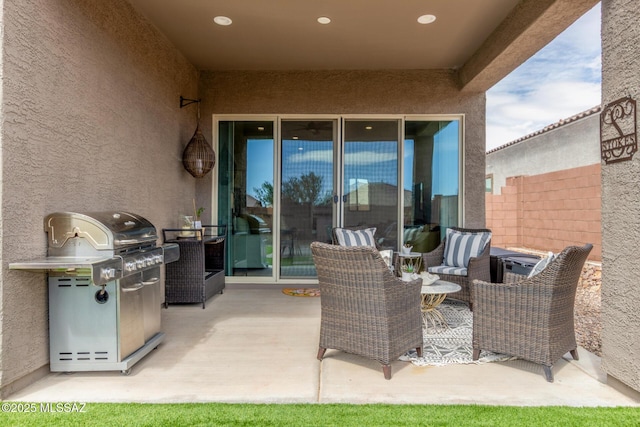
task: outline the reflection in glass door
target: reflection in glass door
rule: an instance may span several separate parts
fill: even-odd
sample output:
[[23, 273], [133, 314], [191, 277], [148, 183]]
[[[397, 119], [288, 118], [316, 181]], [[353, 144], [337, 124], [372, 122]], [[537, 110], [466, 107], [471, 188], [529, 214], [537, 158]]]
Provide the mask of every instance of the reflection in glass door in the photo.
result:
[[220, 121], [219, 126], [219, 163], [218, 214], [220, 224], [228, 224], [226, 267], [227, 275], [236, 276], [273, 276], [271, 252], [273, 237], [273, 195], [274, 177], [273, 160], [275, 151], [274, 144], [274, 126], [272, 121]]
[[342, 119], [276, 119], [268, 120], [218, 121], [218, 223], [228, 225], [226, 274], [244, 282], [255, 276], [261, 282], [316, 278], [316, 273], [309, 245], [314, 241], [331, 242], [332, 226], [355, 227], [376, 227], [376, 240], [382, 248], [397, 250], [404, 243], [411, 242], [416, 252], [427, 252], [440, 242], [445, 229], [460, 224], [460, 162], [462, 155], [462, 120], [455, 117], [447, 120], [346, 118]]
[[344, 127], [343, 217], [343, 227], [376, 227], [375, 237], [382, 248], [397, 250], [397, 234], [399, 213], [398, 204], [399, 197], [398, 162], [399, 134], [399, 120], [345, 120]]
[[316, 276], [315, 266], [310, 251], [310, 244], [314, 241], [331, 241], [331, 231], [333, 216], [334, 153], [336, 130], [336, 122], [332, 120], [311, 121], [307, 120], [281, 120], [281, 164], [279, 242], [280, 276], [284, 278]]
[[429, 121], [425, 120], [406, 120], [405, 125], [404, 154], [404, 189], [406, 195], [404, 201], [404, 212], [403, 243], [410, 243], [416, 252], [428, 252], [436, 248], [444, 236], [446, 228], [459, 225], [460, 124], [458, 120]]

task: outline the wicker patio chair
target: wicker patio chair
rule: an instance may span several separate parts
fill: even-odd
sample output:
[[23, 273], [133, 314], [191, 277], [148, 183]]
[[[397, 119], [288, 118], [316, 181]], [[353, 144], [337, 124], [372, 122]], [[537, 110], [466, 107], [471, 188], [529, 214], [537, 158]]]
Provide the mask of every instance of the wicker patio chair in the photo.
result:
[[385, 378], [391, 379], [391, 367], [390, 363], [409, 350], [414, 348], [421, 356], [423, 342], [420, 303], [421, 279], [408, 282], [403, 282], [391, 272], [376, 249], [370, 246], [346, 247], [318, 242], [312, 242], [311, 249], [317, 271], [321, 297], [321, 324], [318, 357], [321, 361], [327, 349], [334, 349], [376, 360], [382, 364]]
[[583, 266], [593, 246], [589, 244], [582, 247], [570, 246], [564, 249], [544, 270], [529, 279], [523, 275], [521, 280], [513, 283], [490, 283], [476, 280], [473, 287], [474, 299], [473, 324], [473, 359], [477, 361], [481, 350], [485, 350], [514, 356], [542, 365], [547, 381], [553, 382], [552, 365], [566, 353], [570, 352], [574, 360], [578, 359], [574, 325], [574, 306], [576, 290]]
[[[457, 292], [449, 294], [448, 297], [460, 300], [469, 304], [470, 309], [473, 310], [473, 303], [472, 292], [473, 280], [481, 280], [490, 282], [491, 278], [490, 269], [490, 249], [491, 243], [490, 238], [482, 252], [478, 257], [470, 258], [467, 270], [466, 275], [454, 274], [436, 273], [442, 280], [456, 283], [461, 286], [461, 290]], [[446, 244], [446, 236], [437, 248], [430, 252], [423, 254], [423, 262], [425, 271], [430, 267], [437, 267], [443, 264], [444, 255]], [[471, 229], [467, 228], [451, 227], [452, 230], [469, 233], [491, 232], [491, 230], [485, 229]]]

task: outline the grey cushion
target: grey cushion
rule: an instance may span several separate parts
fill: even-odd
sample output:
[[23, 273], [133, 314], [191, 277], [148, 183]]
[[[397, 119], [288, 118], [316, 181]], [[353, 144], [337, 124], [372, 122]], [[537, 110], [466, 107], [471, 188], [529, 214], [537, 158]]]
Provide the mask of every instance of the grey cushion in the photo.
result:
[[410, 227], [412, 228], [407, 228], [404, 230], [403, 237], [403, 243], [409, 243], [416, 239], [421, 232], [423, 232], [423, 227]]
[[555, 256], [553, 252], [549, 252], [547, 257], [542, 258], [532, 269], [527, 277], [530, 278], [543, 271], [553, 260]]
[[447, 274], [452, 275], [467, 276], [467, 268], [461, 267], [453, 267], [441, 265], [442, 266], [438, 266], [428, 267], [428, 272], [435, 274]]
[[339, 246], [371, 246], [376, 247], [374, 235], [377, 228], [369, 228], [361, 230], [350, 230], [342, 228], [336, 228], [335, 233]]
[[443, 265], [454, 267], [462, 267], [467, 268], [469, 263], [470, 258], [479, 256], [485, 248], [491, 237], [491, 232], [462, 232], [457, 230], [447, 229], [446, 234], [446, 241], [444, 253]]

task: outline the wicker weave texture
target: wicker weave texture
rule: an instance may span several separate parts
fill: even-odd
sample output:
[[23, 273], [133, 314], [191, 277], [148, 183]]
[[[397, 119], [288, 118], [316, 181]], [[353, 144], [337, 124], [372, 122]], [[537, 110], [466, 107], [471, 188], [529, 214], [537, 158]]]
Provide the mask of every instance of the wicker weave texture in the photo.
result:
[[[180, 239], [167, 238], [165, 232], [165, 242], [178, 243], [180, 250], [180, 257], [177, 261], [167, 264], [166, 269], [165, 298], [165, 304], [182, 303], [202, 303], [203, 309], [207, 300], [216, 293], [222, 293], [225, 286], [224, 259], [225, 247], [225, 236], [206, 236], [198, 241], [196, 238]], [[162, 232], [178, 231], [175, 229], [166, 229]]]
[[[481, 280], [489, 282], [491, 280], [490, 269], [490, 250], [491, 242], [489, 239], [483, 252], [477, 257], [471, 258], [467, 270], [467, 276], [454, 275], [448, 274], [438, 274], [442, 280], [455, 283], [461, 286], [461, 290], [457, 292], [449, 294], [449, 297], [473, 304], [472, 289], [474, 280]], [[435, 250], [430, 252], [423, 254], [423, 263], [425, 270], [429, 267], [442, 265], [444, 257], [444, 251], [446, 243], [446, 237]], [[451, 227], [451, 229], [463, 232], [491, 232], [491, 230], [485, 229], [475, 229]]]
[[335, 349], [366, 357], [387, 365], [410, 349], [422, 348], [422, 327], [420, 309], [420, 301], [421, 279], [408, 282], [403, 282], [392, 274], [375, 248], [371, 247], [344, 247], [317, 242], [312, 242], [311, 248], [318, 275], [319, 286], [321, 293], [321, 315], [320, 348]]
[[583, 266], [593, 246], [588, 244], [582, 247], [572, 246], [566, 248], [540, 273], [530, 278], [521, 275], [519, 280], [512, 283], [490, 283], [483, 281], [474, 281], [473, 342], [474, 351], [485, 350], [516, 356], [547, 367], [549, 375], [554, 362], [570, 351], [575, 351], [577, 347], [574, 326], [574, 308], [576, 289]]

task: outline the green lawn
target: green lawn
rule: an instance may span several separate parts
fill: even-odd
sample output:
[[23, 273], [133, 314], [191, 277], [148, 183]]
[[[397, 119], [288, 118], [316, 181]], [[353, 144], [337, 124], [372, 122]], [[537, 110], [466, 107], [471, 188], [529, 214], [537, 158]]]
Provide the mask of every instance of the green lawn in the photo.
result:
[[52, 404], [4, 402], [0, 416], [0, 426], [150, 426], [348, 426], [511, 426], [640, 426], [640, 408], [515, 407], [466, 405], [386, 405], [310, 404], [221, 404], [214, 403], [192, 404], [72, 404]]

